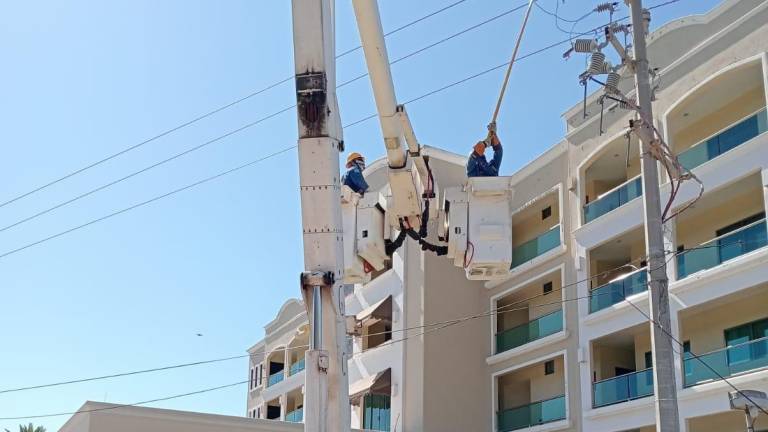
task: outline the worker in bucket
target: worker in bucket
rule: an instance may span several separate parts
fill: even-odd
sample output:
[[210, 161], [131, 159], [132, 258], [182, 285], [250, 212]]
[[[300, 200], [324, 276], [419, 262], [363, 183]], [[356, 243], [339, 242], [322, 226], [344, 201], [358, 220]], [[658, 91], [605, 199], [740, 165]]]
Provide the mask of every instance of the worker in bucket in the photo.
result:
[[[467, 164], [467, 177], [498, 176], [500, 165], [502, 161], [503, 151], [502, 146], [496, 132], [496, 125], [493, 123], [488, 126], [488, 137], [483, 141], [478, 142], [473, 148], [473, 150], [469, 157]], [[492, 147], [494, 153], [492, 161], [488, 162], [485, 156], [485, 151], [488, 146]]]
[[365, 158], [359, 153], [353, 152], [348, 155], [346, 166], [348, 170], [342, 177], [342, 184], [350, 187], [353, 191], [362, 195], [367, 191], [369, 187], [363, 175], [363, 172], [365, 168]]

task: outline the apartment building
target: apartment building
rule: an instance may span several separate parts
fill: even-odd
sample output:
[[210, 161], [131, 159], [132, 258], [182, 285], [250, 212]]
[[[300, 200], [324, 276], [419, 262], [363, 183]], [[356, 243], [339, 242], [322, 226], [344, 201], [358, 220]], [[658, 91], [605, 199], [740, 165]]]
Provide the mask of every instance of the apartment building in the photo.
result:
[[309, 329], [304, 305], [299, 299], [289, 299], [282, 306], [274, 320], [264, 326], [265, 338], [248, 349], [249, 357], [247, 410], [246, 417], [258, 419], [278, 420], [299, 423], [303, 421], [303, 395], [305, 354], [309, 343]]
[[[511, 176], [512, 268], [508, 278], [490, 282], [471, 281], [450, 259], [425, 252], [409, 240], [393, 256], [387, 268], [374, 274], [370, 282], [351, 286], [344, 305], [353, 325], [348, 366], [353, 427], [370, 430], [429, 431], [652, 431], [655, 423], [644, 226], [639, 143], [625, 132], [633, 114], [616, 106], [600, 106], [598, 91], [563, 114], [567, 130], [563, 140]], [[704, 183], [704, 193], [696, 204], [665, 224], [672, 330], [677, 354], [675, 362], [682, 431], [743, 431], [743, 414], [729, 410], [727, 393], [733, 389], [716, 375], [720, 374], [740, 389], [768, 390], [768, 239], [765, 217], [768, 207], [768, 2], [757, 0], [726, 0], [707, 14], [680, 19], [663, 25], [649, 37], [649, 57], [661, 76], [654, 106], [656, 126], [679, 159]], [[307, 342], [306, 319], [302, 303], [290, 299], [265, 330], [265, 339], [250, 349], [248, 416], [301, 422], [303, 351]], [[442, 189], [465, 184], [464, 157], [427, 147], [436, 180]], [[373, 191], [387, 192], [386, 161], [375, 161], [365, 172]], [[673, 211], [698, 195], [698, 185], [688, 181], [676, 194]], [[671, 197], [669, 179], [661, 176], [662, 203]], [[624, 79], [620, 89], [631, 96], [633, 80]], [[759, 419], [757, 429], [768, 429], [768, 416]], [[694, 354], [718, 372], [713, 374]]]

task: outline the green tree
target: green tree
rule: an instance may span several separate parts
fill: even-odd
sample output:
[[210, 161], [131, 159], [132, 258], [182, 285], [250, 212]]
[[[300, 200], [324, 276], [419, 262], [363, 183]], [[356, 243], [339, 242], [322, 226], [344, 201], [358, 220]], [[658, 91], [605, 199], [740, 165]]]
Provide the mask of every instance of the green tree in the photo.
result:
[[[23, 425], [19, 425], [19, 432], [46, 432], [46, 428], [42, 426], [35, 426], [31, 423], [30, 422], [27, 426]], [[11, 432], [7, 429], [5, 429], [5, 432]]]

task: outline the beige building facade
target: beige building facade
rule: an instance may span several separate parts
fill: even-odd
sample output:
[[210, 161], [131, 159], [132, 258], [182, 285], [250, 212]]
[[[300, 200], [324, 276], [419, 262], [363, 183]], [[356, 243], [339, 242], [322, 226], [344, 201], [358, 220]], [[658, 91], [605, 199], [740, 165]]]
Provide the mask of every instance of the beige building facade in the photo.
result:
[[[345, 310], [358, 324], [352, 337], [349, 367], [353, 427], [408, 431], [653, 431], [654, 418], [650, 330], [647, 318], [648, 304], [639, 142], [626, 131], [633, 113], [606, 103], [601, 119], [598, 91], [587, 97], [586, 110], [579, 103], [564, 114], [567, 131], [564, 139], [508, 178], [513, 190], [511, 205], [513, 260], [510, 277], [496, 282], [467, 281], [464, 270], [408, 241], [370, 282], [350, 287]], [[744, 419], [727, 407], [729, 386], [693, 357], [699, 355], [738, 388], [768, 391], [768, 259], [765, 216], [768, 205], [768, 131], [766, 114], [768, 63], [768, 3], [756, 0], [727, 0], [703, 16], [687, 17], [665, 24], [650, 36], [649, 55], [661, 77], [654, 104], [656, 126], [682, 162], [702, 180], [705, 192], [695, 206], [666, 223], [673, 335], [681, 344], [675, 344], [682, 431], [743, 431]], [[430, 148], [426, 149], [440, 188], [465, 185], [465, 158]], [[382, 159], [365, 171], [373, 190], [387, 194], [386, 165]], [[687, 182], [677, 194], [673, 207], [680, 207], [699, 193], [695, 183]], [[264, 398], [249, 400], [249, 413], [263, 413]], [[668, 178], [661, 177], [663, 203], [671, 196]], [[632, 78], [622, 80], [622, 91], [633, 95]], [[432, 325], [471, 316], [475, 317], [448, 326]], [[373, 423], [365, 416], [368, 405], [377, 416]], [[757, 427], [768, 428], [765, 417]]]

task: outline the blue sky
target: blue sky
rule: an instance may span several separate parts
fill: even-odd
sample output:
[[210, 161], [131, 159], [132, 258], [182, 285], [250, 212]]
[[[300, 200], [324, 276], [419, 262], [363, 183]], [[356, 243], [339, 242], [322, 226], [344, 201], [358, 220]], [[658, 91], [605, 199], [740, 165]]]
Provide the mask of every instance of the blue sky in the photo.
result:
[[[0, 388], [8, 388], [240, 354], [263, 335], [263, 327], [288, 297], [298, 296], [297, 275], [303, 268], [296, 153], [291, 151], [239, 172], [1, 259], [0, 275]], [[201, 0], [47, 1], [5, 2], [0, 2], [0, 49], [4, 66], [0, 70], [0, 202], [293, 74], [290, 1]], [[0, 233], [0, 254], [296, 143], [295, 113], [290, 111], [243, 132], [25, 224]], [[560, 114], [581, 99], [577, 76], [584, 66], [583, 58], [562, 59], [563, 46], [517, 64], [498, 123], [506, 151], [502, 171], [509, 174], [560, 140], [564, 130]], [[4, 226], [294, 103], [292, 84], [288, 83], [25, 199], [0, 208], [0, 224]], [[246, 380], [247, 365], [244, 359], [180, 370], [0, 396], [0, 417], [74, 411], [86, 400], [130, 403]], [[522, 14], [517, 12], [393, 66], [398, 98], [404, 101], [508, 60]], [[501, 70], [410, 105], [409, 112], [421, 142], [463, 154], [483, 135], [502, 79]], [[470, 0], [387, 39], [391, 58], [396, 58], [517, 5], [523, 0]], [[244, 415], [246, 387], [240, 387], [153, 405], [175, 409]], [[449, 0], [382, 0], [382, 25], [389, 30], [448, 4]], [[375, 112], [367, 78], [339, 91], [344, 125]], [[344, 131], [347, 148], [363, 152], [371, 160], [384, 155], [378, 122], [374, 119]], [[554, 19], [535, 9], [521, 55], [566, 37], [554, 28]], [[360, 44], [350, 1], [337, 2], [337, 47], [340, 52]], [[714, 0], [684, 0], [654, 11], [654, 26], [675, 18], [705, 11], [717, 4]], [[361, 51], [338, 60], [339, 83], [366, 71]], [[570, 0], [560, 4], [560, 13], [568, 19], [584, 14], [584, 1]], [[53, 432], [68, 417], [35, 420]], [[595, 14], [576, 28], [589, 29], [606, 21]], [[0, 421], [0, 428], [16, 429], [17, 421]], [[541, 5], [554, 10], [556, 0], [540, 0]]]

